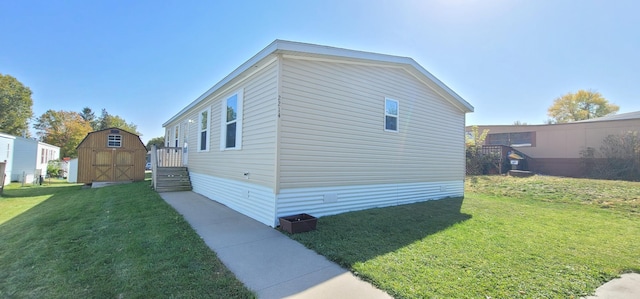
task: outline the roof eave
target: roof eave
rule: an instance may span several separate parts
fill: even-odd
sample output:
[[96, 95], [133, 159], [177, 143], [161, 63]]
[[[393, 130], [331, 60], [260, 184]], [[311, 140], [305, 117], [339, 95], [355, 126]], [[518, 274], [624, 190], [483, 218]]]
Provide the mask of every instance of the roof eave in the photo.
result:
[[237, 68], [232, 72], [164, 123], [162, 126], [165, 127], [184, 113], [197, 105], [220, 88], [233, 80], [247, 70], [272, 54], [285, 53], [302, 53], [332, 57], [354, 59], [366, 61], [374, 61], [390, 63], [400, 65], [407, 65], [418, 71], [422, 75], [432, 82], [443, 91], [450, 102], [466, 113], [474, 111], [474, 107], [411, 58], [398, 56], [353, 50], [313, 44], [280, 40], [277, 39]]
[[166, 121], [162, 126], [165, 127], [185, 112], [192, 108], [198, 104], [221, 87], [228, 83], [237, 77], [252, 66], [264, 59], [271, 54], [278, 48], [278, 44], [279, 40], [276, 40], [259, 52], [251, 58], [237, 68], [229, 74], [184, 108], [173, 116], [173, 117]]

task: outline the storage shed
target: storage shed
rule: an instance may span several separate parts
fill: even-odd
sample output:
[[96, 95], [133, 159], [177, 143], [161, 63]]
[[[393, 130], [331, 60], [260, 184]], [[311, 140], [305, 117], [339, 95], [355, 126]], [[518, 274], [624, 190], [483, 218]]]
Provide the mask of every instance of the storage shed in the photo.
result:
[[94, 182], [140, 181], [145, 179], [146, 148], [140, 139], [138, 135], [116, 128], [110, 128], [89, 133], [78, 146], [78, 161], [77, 182], [86, 184]]

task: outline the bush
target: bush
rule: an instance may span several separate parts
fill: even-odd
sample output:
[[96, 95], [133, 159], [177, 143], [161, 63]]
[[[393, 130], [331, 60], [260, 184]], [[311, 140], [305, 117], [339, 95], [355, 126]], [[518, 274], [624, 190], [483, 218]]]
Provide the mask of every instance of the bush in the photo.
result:
[[637, 131], [634, 132], [630, 131], [626, 133], [618, 135], [610, 135], [604, 138], [601, 146], [599, 150], [589, 147], [580, 152], [587, 176], [592, 178], [616, 180], [640, 181], [640, 139]]
[[480, 133], [477, 126], [472, 126], [471, 131], [466, 133], [465, 138], [465, 142], [466, 150], [465, 154], [466, 158], [466, 175], [476, 175], [487, 174], [494, 168], [500, 171], [500, 154], [493, 152], [486, 152], [482, 150], [484, 142], [489, 131], [485, 129], [482, 133]]
[[466, 175], [475, 175], [490, 174], [492, 170], [496, 172], [501, 172], [500, 163], [501, 157], [498, 152], [488, 152], [482, 151], [482, 146], [471, 145], [473, 146], [467, 146], [466, 151]]
[[47, 166], [47, 176], [50, 177], [60, 177], [63, 170], [60, 167], [58, 162], [54, 161], [50, 161]]

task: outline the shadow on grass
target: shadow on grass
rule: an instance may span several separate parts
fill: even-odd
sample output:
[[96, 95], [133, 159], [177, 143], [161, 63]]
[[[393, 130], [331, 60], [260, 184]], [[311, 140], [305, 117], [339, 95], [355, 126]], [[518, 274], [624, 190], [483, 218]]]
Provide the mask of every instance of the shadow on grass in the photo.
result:
[[473, 216], [461, 212], [463, 198], [448, 198], [405, 205], [352, 212], [333, 216], [321, 217], [318, 221], [318, 227], [316, 231], [291, 235], [292, 238], [343, 266], [351, 268], [355, 263], [364, 262], [378, 256], [393, 252], [433, 234], [440, 232], [458, 223], [464, 222]]
[[82, 185], [68, 185], [54, 184], [52, 185], [46, 185], [42, 186], [38, 185], [32, 185], [21, 187], [5, 188], [1, 198], [11, 198], [30, 197], [46, 195], [50, 195], [72, 191], [78, 190], [82, 188]]
[[203, 297], [220, 298], [249, 298], [253, 296], [222, 264], [190, 227], [188, 223], [150, 189], [147, 182], [141, 182], [94, 189], [82, 189], [82, 184], [64, 187], [15, 189], [7, 193], [18, 200], [41, 195], [52, 195], [47, 199], [0, 225], [0, 264], [4, 268], [0, 273], [0, 298], [92, 298], [123, 297], [146, 298], [176, 297], [197, 298]]

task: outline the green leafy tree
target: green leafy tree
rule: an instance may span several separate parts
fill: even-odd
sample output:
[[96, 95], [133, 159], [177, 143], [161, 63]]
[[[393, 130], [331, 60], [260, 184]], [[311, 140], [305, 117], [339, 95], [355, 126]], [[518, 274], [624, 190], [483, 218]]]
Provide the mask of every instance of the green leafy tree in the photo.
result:
[[80, 116], [86, 121], [90, 124], [94, 131], [100, 130], [99, 129], [99, 123], [97, 118], [91, 108], [87, 107], [84, 107], [80, 113]]
[[156, 145], [156, 146], [158, 149], [166, 147], [165, 146], [164, 141], [165, 143], [165, 138], [162, 136], [159, 137], [156, 137], [151, 139], [147, 142], [146, 147], [148, 151], [151, 150], [152, 146], [152, 145]]
[[615, 113], [619, 110], [619, 106], [608, 102], [600, 93], [589, 90], [580, 90], [574, 94], [575, 93], [569, 93], [554, 100], [554, 102], [548, 109], [548, 116], [552, 118], [547, 123], [564, 123], [601, 117], [610, 114]]
[[85, 137], [89, 133], [93, 130], [89, 123], [83, 119], [79, 113], [71, 111], [59, 111], [49, 110], [37, 118], [34, 126], [41, 141], [60, 147], [62, 157], [77, 157], [77, 150], [76, 148]]
[[96, 130], [103, 130], [109, 128], [118, 128], [140, 136], [143, 135], [137, 131], [137, 126], [133, 123], [127, 123], [124, 119], [119, 116], [109, 114], [106, 109], [102, 109], [102, 113], [100, 117], [97, 121], [98, 127]]
[[31, 96], [32, 92], [29, 88], [25, 86], [15, 78], [9, 75], [4, 75], [0, 74], [0, 131], [8, 134], [22, 136], [22, 135], [29, 136], [29, 120], [33, 115], [32, 109], [33, 103]]
[[479, 128], [476, 126], [471, 126], [471, 131], [466, 134], [465, 137], [465, 143], [467, 147], [476, 147], [481, 146], [483, 145], [488, 134], [489, 130], [485, 129], [482, 133], [479, 132]]

